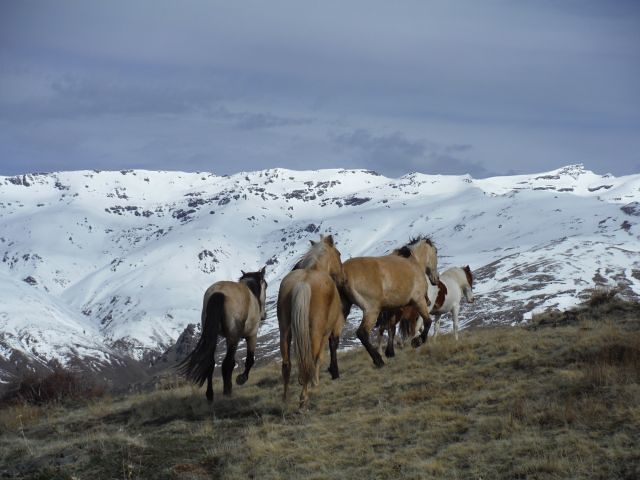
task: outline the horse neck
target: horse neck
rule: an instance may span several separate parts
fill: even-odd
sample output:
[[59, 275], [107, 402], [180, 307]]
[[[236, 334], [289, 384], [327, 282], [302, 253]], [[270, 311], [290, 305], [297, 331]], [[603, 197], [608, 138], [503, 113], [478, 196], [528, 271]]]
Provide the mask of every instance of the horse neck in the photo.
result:
[[314, 270], [323, 272], [331, 276], [334, 276], [335, 272], [332, 271], [332, 263], [328, 257], [325, 255], [318, 258], [314, 264], [307, 269]]
[[311, 270], [321, 271], [327, 273], [329, 273], [330, 266], [328, 260], [323, 256], [317, 258], [315, 262], [306, 269]]
[[415, 247], [412, 251], [412, 256], [418, 264], [423, 272], [426, 268], [428, 263], [428, 250], [427, 246], [420, 246]]
[[459, 288], [462, 293], [465, 288], [470, 288], [466, 275], [463, 269], [457, 267], [453, 267], [446, 272], [448, 278], [452, 278], [455, 282], [455, 283]]
[[249, 278], [250, 279], [246, 279], [240, 280], [240, 283], [244, 283], [247, 288], [248, 288], [252, 295], [256, 300], [259, 308], [261, 309], [263, 307], [260, 296], [261, 294], [261, 285], [253, 279]]

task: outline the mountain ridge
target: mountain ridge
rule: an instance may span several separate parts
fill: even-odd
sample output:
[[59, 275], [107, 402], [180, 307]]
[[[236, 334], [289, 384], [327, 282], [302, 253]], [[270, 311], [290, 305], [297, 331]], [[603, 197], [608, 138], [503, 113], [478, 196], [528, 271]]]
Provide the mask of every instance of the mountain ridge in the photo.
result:
[[[277, 351], [274, 301], [279, 281], [320, 233], [333, 233], [344, 260], [352, 256], [385, 254], [418, 233], [431, 235], [439, 249], [440, 267], [470, 264], [476, 275], [476, 305], [463, 307], [462, 325], [520, 322], [543, 308], [565, 308], [577, 303], [589, 288], [618, 285], [625, 296], [636, 298], [640, 295], [640, 206], [640, 174], [621, 177], [594, 174], [577, 164], [538, 174], [474, 179], [468, 175], [453, 176], [412, 173], [393, 180], [371, 171], [336, 169], [309, 171], [274, 169], [223, 176], [205, 172], [158, 172], [142, 170], [61, 172], [0, 177], [0, 279], [3, 295], [0, 311], [0, 382], [17, 374], [11, 355], [20, 355], [42, 365], [54, 359], [64, 364], [78, 358], [91, 358], [95, 369], [131, 358], [150, 363], [171, 346], [190, 323], [198, 323], [202, 291], [213, 281], [239, 277], [240, 269], [253, 270], [267, 264], [268, 316], [260, 330], [260, 341], [266, 355]], [[349, 321], [350, 328], [358, 323], [356, 311]]]

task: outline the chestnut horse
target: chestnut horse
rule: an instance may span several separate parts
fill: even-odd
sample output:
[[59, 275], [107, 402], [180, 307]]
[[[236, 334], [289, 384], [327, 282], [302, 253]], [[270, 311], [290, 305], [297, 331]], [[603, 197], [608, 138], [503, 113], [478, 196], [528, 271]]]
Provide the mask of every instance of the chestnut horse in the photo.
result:
[[[426, 333], [431, 323], [426, 299], [427, 291], [427, 281], [425, 274], [436, 284], [439, 280], [437, 270], [437, 249], [429, 238], [419, 237], [410, 241], [407, 245], [388, 255], [377, 257], [357, 257], [350, 259], [343, 264], [345, 279], [342, 296], [345, 319], [354, 303], [363, 310], [363, 319], [357, 331], [357, 336], [371, 357], [376, 368], [385, 365], [380, 354], [371, 344], [369, 337], [370, 332], [374, 326], [381, 310], [387, 308], [396, 308], [411, 304], [415, 306], [423, 320]], [[421, 337], [423, 342], [426, 338], [424, 331]]]
[[331, 359], [329, 370], [333, 379], [338, 378], [337, 349], [344, 322], [340, 297], [336, 284], [341, 285], [344, 280], [340, 253], [335, 247], [332, 235], [312, 243], [312, 247], [290, 273], [285, 276], [281, 283], [278, 296], [277, 313], [280, 332], [280, 347], [282, 358], [282, 372], [284, 387], [283, 401], [287, 400], [291, 368], [290, 351], [292, 338], [298, 366], [298, 379], [303, 388], [300, 397], [300, 408], [307, 407], [309, 398], [308, 389], [311, 380], [316, 386], [319, 381], [319, 371], [322, 360], [323, 347], [328, 339]]
[[247, 381], [250, 369], [253, 365], [259, 323], [266, 317], [265, 304], [267, 283], [264, 278], [266, 269], [263, 267], [259, 272], [243, 273], [238, 282], [228, 281], [220, 281], [213, 284], [205, 291], [201, 317], [202, 333], [195, 348], [178, 367], [179, 372], [201, 387], [206, 379], [207, 383], [206, 397], [209, 402], [213, 402], [212, 378], [215, 365], [215, 353], [218, 335], [225, 336], [227, 349], [225, 358], [222, 364], [222, 372], [225, 395], [230, 395], [232, 390], [231, 376], [235, 365], [235, 354], [241, 337], [247, 342], [247, 353], [244, 372], [236, 378], [237, 384], [242, 385]]
[[435, 316], [434, 339], [437, 337], [440, 326], [440, 318], [442, 314], [451, 313], [453, 318], [453, 326], [455, 339], [458, 340], [458, 316], [463, 295], [469, 303], [474, 303], [473, 286], [473, 275], [468, 265], [462, 268], [458, 267], [453, 267], [447, 270], [440, 275], [440, 280], [437, 285], [430, 282], [428, 293], [429, 299], [431, 303], [430, 313]]
[[412, 305], [405, 305], [407, 306], [384, 310], [380, 313], [376, 326], [378, 330], [378, 351], [382, 354], [382, 341], [384, 332], [387, 331], [388, 335], [387, 345], [385, 351], [385, 356], [389, 358], [395, 356], [395, 345], [398, 338], [396, 335], [396, 326], [399, 325], [399, 340], [398, 345], [404, 347], [407, 341], [411, 341], [413, 346], [419, 346], [420, 335], [424, 332], [424, 325], [422, 320], [416, 307]]

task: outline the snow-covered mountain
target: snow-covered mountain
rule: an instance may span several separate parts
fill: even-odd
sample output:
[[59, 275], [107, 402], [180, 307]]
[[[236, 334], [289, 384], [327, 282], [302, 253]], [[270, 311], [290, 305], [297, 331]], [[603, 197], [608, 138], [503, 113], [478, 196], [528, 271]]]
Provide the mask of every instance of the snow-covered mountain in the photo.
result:
[[[333, 233], [344, 260], [352, 256], [384, 254], [420, 233], [430, 235], [439, 248], [439, 267], [469, 264], [476, 275], [476, 303], [462, 308], [462, 325], [521, 321], [535, 310], [576, 304], [585, 290], [602, 285], [620, 285], [627, 297], [640, 297], [640, 174], [621, 177], [601, 176], [576, 165], [541, 174], [475, 179], [471, 177], [411, 174], [395, 180], [364, 170], [295, 171], [279, 169], [219, 176], [209, 173], [133, 171], [108, 172], [84, 171], [0, 177], [0, 379], [6, 379], [25, 363], [45, 364], [54, 358], [64, 364], [79, 358], [95, 369], [130, 357], [149, 360], [173, 344], [188, 324], [199, 322], [202, 292], [216, 280], [237, 278], [242, 270], [255, 270], [267, 264], [269, 314], [261, 329], [263, 352], [277, 351], [275, 303], [279, 282], [319, 233]], [[358, 324], [355, 308], [350, 325]]]

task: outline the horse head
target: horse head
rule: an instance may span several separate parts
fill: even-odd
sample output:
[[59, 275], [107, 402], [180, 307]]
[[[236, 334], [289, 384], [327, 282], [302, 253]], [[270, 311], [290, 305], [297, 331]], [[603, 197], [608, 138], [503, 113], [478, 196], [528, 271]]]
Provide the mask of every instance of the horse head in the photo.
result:
[[245, 282], [250, 290], [255, 296], [259, 303], [261, 320], [265, 320], [266, 316], [266, 290], [268, 285], [265, 279], [266, 267], [263, 267], [262, 269], [256, 272], [245, 272], [241, 270], [242, 275], [239, 281]]
[[335, 246], [334, 240], [332, 235], [321, 236], [321, 242], [323, 242], [325, 249], [325, 253], [323, 257], [326, 267], [325, 266], [327, 272], [332, 278], [337, 286], [339, 287], [345, 283], [345, 277], [342, 265], [341, 256], [340, 252]]
[[439, 277], [437, 263], [437, 248], [429, 237], [418, 237], [413, 239], [404, 247], [400, 251], [404, 250], [406, 247], [410, 250], [412, 255], [423, 269], [425, 273], [429, 278], [432, 284], [437, 285], [439, 281]]
[[464, 271], [467, 282], [467, 286], [463, 287], [463, 292], [467, 301], [470, 303], [474, 303], [473, 284], [473, 276], [469, 266], [467, 264], [462, 270]]

